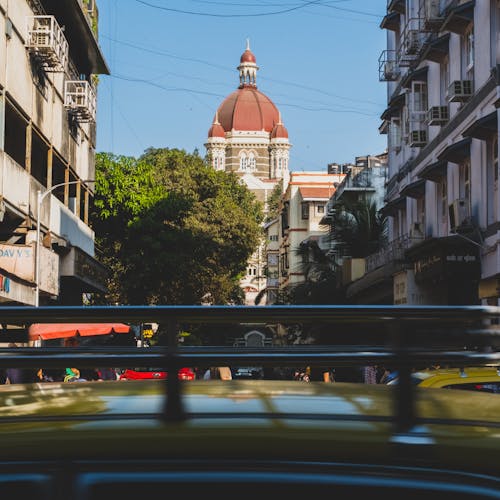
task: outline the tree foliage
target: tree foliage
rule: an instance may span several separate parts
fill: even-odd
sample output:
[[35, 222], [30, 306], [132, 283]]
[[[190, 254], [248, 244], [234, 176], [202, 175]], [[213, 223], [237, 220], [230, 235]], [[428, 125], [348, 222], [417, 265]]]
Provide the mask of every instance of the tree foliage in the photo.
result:
[[298, 284], [290, 288], [288, 295], [290, 303], [295, 304], [309, 305], [320, 304], [332, 304], [339, 303], [340, 299], [337, 287], [338, 269], [335, 263], [319, 246], [317, 240], [309, 240], [304, 242], [296, 249], [296, 253], [302, 258], [302, 272], [304, 275], [304, 282]]
[[265, 221], [268, 222], [274, 219], [279, 216], [279, 206], [281, 198], [283, 191], [283, 179], [281, 179], [277, 182], [272, 191], [267, 202], [268, 207], [266, 216]]
[[333, 217], [331, 235], [335, 244], [343, 246], [343, 255], [348, 255], [354, 258], [363, 258], [379, 250], [386, 238], [386, 218], [380, 214], [375, 203], [361, 199], [355, 202], [339, 204], [335, 206]]
[[242, 297], [239, 281], [248, 259], [258, 245], [262, 215], [262, 208], [253, 195], [233, 174], [215, 171], [196, 153], [190, 154], [178, 149], [150, 148], [138, 159], [102, 153], [97, 155], [95, 207], [92, 218], [97, 241], [103, 252], [104, 261], [111, 269], [108, 301], [129, 304], [160, 304], [239, 303]]

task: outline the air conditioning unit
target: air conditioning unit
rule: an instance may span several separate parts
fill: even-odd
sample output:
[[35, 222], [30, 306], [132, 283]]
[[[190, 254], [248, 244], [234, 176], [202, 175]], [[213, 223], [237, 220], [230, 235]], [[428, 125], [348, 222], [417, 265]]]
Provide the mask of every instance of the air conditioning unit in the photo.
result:
[[385, 81], [396, 81], [399, 76], [400, 72], [397, 64], [396, 61], [386, 61], [384, 64], [384, 71], [383, 75]]
[[459, 80], [452, 82], [448, 88], [447, 97], [449, 102], [463, 102], [468, 100], [472, 96], [473, 92], [473, 84], [471, 80]]
[[65, 72], [68, 63], [69, 51], [69, 46], [62, 29], [57, 22], [54, 16], [37, 15], [27, 18], [28, 27], [26, 41], [25, 45], [31, 56], [38, 60], [45, 71], [52, 72]]
[[412, 147], [420, 147], [424, 146], [427, 142], [427, 131], [425, 130], [414, 130], [410, 132], [409, 139], [409, 145]]
[[457, 199], [452, 202], [449, 206], [449, 212], [450, 232], [456, 232], [459, 228], [469, 224], [471, 219], [470, 212], [470, 207], [468, 199]]
[[424, 9], [426, 10], [424, 11], [423, 28], [427, 31], [438, 31], [441, 25], [443, 20], [443, 16], [441, 13], [440, 4], [440, 0], [425, 0]]
[[96, 96], [90, 83], [85, 80], [70, 80], [65, 82], [65, 88], [64, 105], [68, 112], [75, 117], [78, 121], [83, 122], [95, 121], [96, 107]]
[[448, 106], [432, 106], [428, 111], [427, 117], [427, 121], [428, 125], [442, 125], [446, 124], [449, 120], [449, 113]]
[[404, 47], [406, 55], [416, 55], [420, 48], [420, 32], [417, 30], [408, 30], [405, 37], [404, 42]]

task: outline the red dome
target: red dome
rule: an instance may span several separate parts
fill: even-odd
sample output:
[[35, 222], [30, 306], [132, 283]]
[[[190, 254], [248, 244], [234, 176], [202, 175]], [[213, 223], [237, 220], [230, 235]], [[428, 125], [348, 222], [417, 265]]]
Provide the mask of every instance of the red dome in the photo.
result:
[[271, 134], [271, 138], [288, 138], [288, 132], [284, 125], [280, 123], [278, 123], [273, 129]]
[[259, 131], [264, 130], [270, 133], [279, 121], [279, 114], [278, 110], [272, 101], [265, 95], [252, 86], [243, 86], [228, 96], [219, 107], [218, 112], [218, 117], [221, 125], [226, 132], [231, 131], [232, 129], [240, 131]]
[[211, 137], [220, 137], [224, 138], [225, 136], [225, 132], [223, 128], [219, 122], [214, 121], [214, 122], [209, 130], [208, 135], [209, 139]]
[[252, 53], [250, 49], [246, 49], [244, 53], [242, 55], [240, 59], [240, 63], [248, 63], [248, 62], [252, 63], [256, 63], [256, 59], [254, 54]]

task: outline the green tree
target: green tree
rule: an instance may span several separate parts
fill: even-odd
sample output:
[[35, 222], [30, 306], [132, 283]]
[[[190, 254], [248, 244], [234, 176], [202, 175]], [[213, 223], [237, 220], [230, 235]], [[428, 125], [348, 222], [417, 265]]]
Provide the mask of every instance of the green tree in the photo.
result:
[[387, 225], [386, 218], [380, 214], [374, 202], [362, 199], [354, 202], [339, 203], [335, 207], [332, 222], [331, 221], [332, 228], [330, 232], [334, 244], [341, 247], [343, 255], [347, 255], [354, 258], [363, 258], [379, 250], [383, 244], [386, 238], [386, 229]]
[[279, 215], [279, 206], [281, 198], [283, 191], [283, 179], [280, 179], [274, 187], [267, 201], [268, 207], [265, 222], [268, 222], [278, 217]]
[[317, 304], [332, 304], [339, 303], [340, 299], [337, 287], [337, 267], [335, 263], [319, 246], [317, 240], [308, 240], [300, 245], [296, 250], [297, 255], [302, 256], [302, 263], [301, 270], [304, 275], [304, 282], [298, 284], [290, 288], [289, 293], [289, 299], [292, 304], [312, 305]]
[[96, 165], [97, 177], [95, 207], [93, 221], [97, 240], [103, 252], [105, 262], [111, 269], [108, 301], [132, 304], [195, 304], [206, 302], [221, 304], [241, 302], [242, 296], [239, 283], [248, 259], [259, 243], [262, 206], [235, 175], [212, 170], [197, 153], [189, 154], [182, 150], [162, 148], [156, 149], [150, 148], [138, 159], [99, 154]]

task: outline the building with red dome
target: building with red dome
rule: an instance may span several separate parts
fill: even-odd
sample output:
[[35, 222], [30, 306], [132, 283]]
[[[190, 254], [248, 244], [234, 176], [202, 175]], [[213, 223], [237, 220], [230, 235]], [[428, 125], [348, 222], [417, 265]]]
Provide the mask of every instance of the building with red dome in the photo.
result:
[[287, 181], [289, 170], [289, 152], [290, 146], [287, 130], [282, 122], [279, 110], [269, 97], [257, 89], [256, 78], [258, 69], [255, 56], [251, 51], [247, 41], [247, 47], [240, 59], [240, 63], [238, 67], [240, 84], [236, 91], [227, 96], [217, 110], [208, 134], [206, 150], [214, 169], [236, 172], [242, 176], [249, 174], [261, 180], [275, 182], [280, 179]]
[[[209, 159], [216, 170], [235, 172], [263, 204], [266, 210], [269, 197], [277, 183], [283, 179], [283, 191], [289, 182], [289, 155], [290, 145], [287, 130], [281, 120], [281, 114], [270, 98], [257, 89], [256, 79], [258, 68], [255, 55], [251, 51], [247, 40], [247, 46], [240, 59], [238, 88], [223, 100], [216, 112], [205, 145]], [[265, 244], [263, 240], [262, 244], [248, 263], [246, 276], [240, 284], [244, 291], [246, 304], [253, 305], [257, 296], [266, 286], [266, 279], [264, 271], [266, 264]]]

